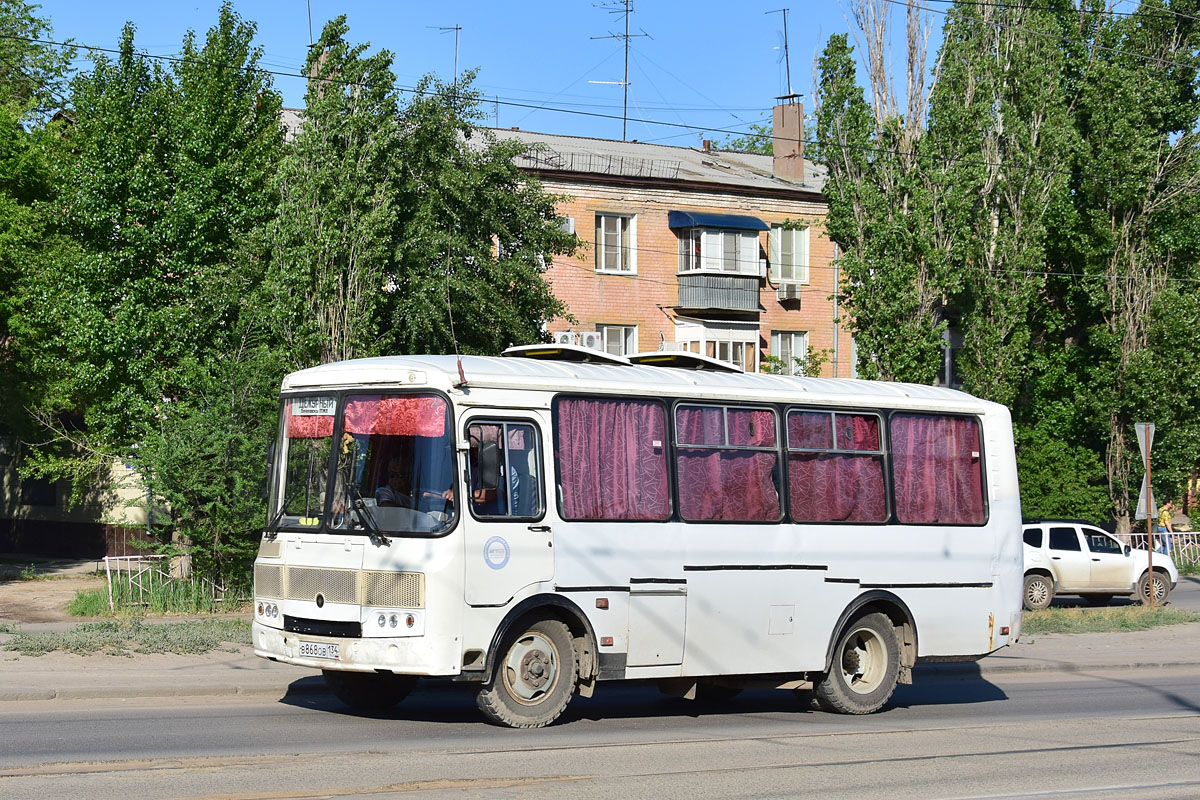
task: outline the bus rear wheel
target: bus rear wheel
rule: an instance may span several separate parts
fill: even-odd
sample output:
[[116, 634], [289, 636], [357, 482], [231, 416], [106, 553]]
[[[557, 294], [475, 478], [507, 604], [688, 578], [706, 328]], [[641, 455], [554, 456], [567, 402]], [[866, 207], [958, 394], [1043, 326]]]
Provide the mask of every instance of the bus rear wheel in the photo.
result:
[[578, 670], [573, 639], [566, 625], [557, 620], [543, 619], [527, 625], [518, 625], [500, 648], [497, 662], [490, 681], [481, 688], [476, 697], [477, 708], [493, 723], [514, 728], [534, 728], [549, 725], [565, 710], [575, 691], [578, 679]]
[[323, 670], [322, 673], [325, 684], [338, 700], [352, 709], [367, 711], [386, 711], [401, 702], [409, 694], [416, 684], [417, 680], [416, 676], [398, 675], [387, 673], [368, 673], [333, 670]]
[[839, 636], [834, 652], [830, 671], [816, 682], [812, 696], [823, 710], [846, 714], [868, 714], [879, 710], [890, 698], [897, 684], [900, 662], [900, 648], [890, 619], [882, 613], [870, 613], [853, 620]]

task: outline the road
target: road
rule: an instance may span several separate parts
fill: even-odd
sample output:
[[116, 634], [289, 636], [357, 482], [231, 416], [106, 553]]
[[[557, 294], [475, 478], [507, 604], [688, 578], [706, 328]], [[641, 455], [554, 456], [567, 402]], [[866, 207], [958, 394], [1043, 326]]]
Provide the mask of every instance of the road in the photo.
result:
[[[1192, 575], [1181, 575], [1177, 585], [1168, 598], [1168, 605], [1185, 610], [1200, 613], [1200, 576]], [[1052, 602], [1053, 607], [1072, 608], [1097, 608], [1087, 603], [1080, 596], [1065, 595], [1055, 597]], [[1131, 605], [1137, 602], [1127, 597], [1114, 597], [1108, 605], [1113, 606]]]
[[0, 710], [0, 794], [8, 800], [56, 798], [278, 798], [521, 797], [719, 798], [852, 796], [858, 800], [909, 798], [1196, 798], [1200, 793], [1200, 677], [1195, 670], [1124, 670], [1105, 673], [1004, 673], [992, 677], [921, 675], [916, 685], [899, 688], [889, 709], [868, 717], [845, 717], [811, 711], [789, 692], [748, 692], [722, 706], [701, 707], [662, 695], [646, 684], [603, 685], [593, 699], [576, 699], [560, 724], [538, 731], [512, 731], [483, 724], [468, 693], [444, 684], [424, 688], [387, 716], [349, 714], [324, 694], [171, 701], [7, 703]]

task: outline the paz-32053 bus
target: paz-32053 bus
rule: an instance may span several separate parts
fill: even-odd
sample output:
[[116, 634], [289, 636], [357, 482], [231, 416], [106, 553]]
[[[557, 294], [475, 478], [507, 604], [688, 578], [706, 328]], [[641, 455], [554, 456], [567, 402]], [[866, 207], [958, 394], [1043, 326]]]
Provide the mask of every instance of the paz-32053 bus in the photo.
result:
[[329, 689], [350, 707], [384, 709], [401, 701], [424, 676], [470, 683], [482, 713], [503, 726], [536, 727], [555, 721], [576, 692], [590, 697], [601, 680], [656, 679], [664, 690], [685, 697], [727, 698], [745, 686], [792, 688], [834, 712], [867, 713], [879, 710], [920, 660], [976, 659], [1012, 641], [1020, 633], [1022, 584], [1021, 519], [1010, 417], [1006, 408], [956, 391], [919, 385], [745, 374], [681, 352], [621, 357], [549, 346], [514, 348], [503, 357], [390, 357], [329, 364], [293, 373], [283, 381], [280, 429], [271, 477], [271, 516], [255, 566], [253, 647], [264, 658], [322, 670]]

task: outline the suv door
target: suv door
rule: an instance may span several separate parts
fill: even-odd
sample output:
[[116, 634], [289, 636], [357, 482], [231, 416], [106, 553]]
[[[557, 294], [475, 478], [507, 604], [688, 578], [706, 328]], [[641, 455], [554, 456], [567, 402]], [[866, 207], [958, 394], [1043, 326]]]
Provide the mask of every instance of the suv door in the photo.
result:
[[1133, 583], [1130, 571], [1131, 559], [1125, 555], [1122, 544], [1100, 529], [1086, 528], [1081, 529], [1091, 557], [1090, 582], [1093, 589], [1119, 590], [1128, 591]]
[[1089, 553], [1082, 544], [1078, 530], [1073, 526], [1054, 526], [1049, 528], [1049, 556], [1059, 584], [1059, 591], [1066, 592], [1091, 590], [1091, 565]]

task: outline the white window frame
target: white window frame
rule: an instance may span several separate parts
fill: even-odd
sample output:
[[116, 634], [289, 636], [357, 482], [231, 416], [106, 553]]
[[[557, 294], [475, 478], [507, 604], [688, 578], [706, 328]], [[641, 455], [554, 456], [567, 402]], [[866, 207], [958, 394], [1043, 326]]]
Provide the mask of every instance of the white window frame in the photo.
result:
[[637, 333], [638, 329], [636, 325], [619, 325], [597, 324], [596, 329], [602, 336], [602, 349], [609, 354], [623, 356], [638, 353], [638, 338]]
[[[722, 275], [733, 274], [759, 276], [759, 237], [756, 231], [694, 227], [681, 230], [679, 236], [679, 260], [678, 273], [683, 274], [699, 272]], [[699, 257], [695, 253], [697, 241], [701, 247]]]
[[[619, 275], [637, 275], [637, 269], [637, 215], [600, 212], [595, 213], [595, 270], [598, 274]], [[615, 234], [618, 238], [616, 249], [616, 259], [617, 265], [615, 269], [606, 267], [607, 257], [611, 248], [607, 247], [604, 240], [607, 235], [605, 228], [609, 220], [615, 221], [617, 228]], [[622, 244], [621, 239], [629, 240]], [[622, 229], [621, 222], [626, 223]]]
[[[697, 320], [677, 320], [675, 338], [679, 350], [710, 356], [733, 364], [750, 372], [760, 371], [758, 343], [759, 339], [759, 323], [715, 323]], [[747, 354], [752, 358], [748, 369]]]
[[795, 358], [807, 359], [809, 352], [809, 335], [807, 331], [772, 331], [771, 335], [770, 354], [783, 362], [784, 375], [794, 375], [796, 369]]
[[810, 280], [809, 273], [809, 255], [810, 227], [792, 229], [773, 224], [770, 231], [770, 265], [772, 281], [776, 283], [795, 283], [808, 284]]

